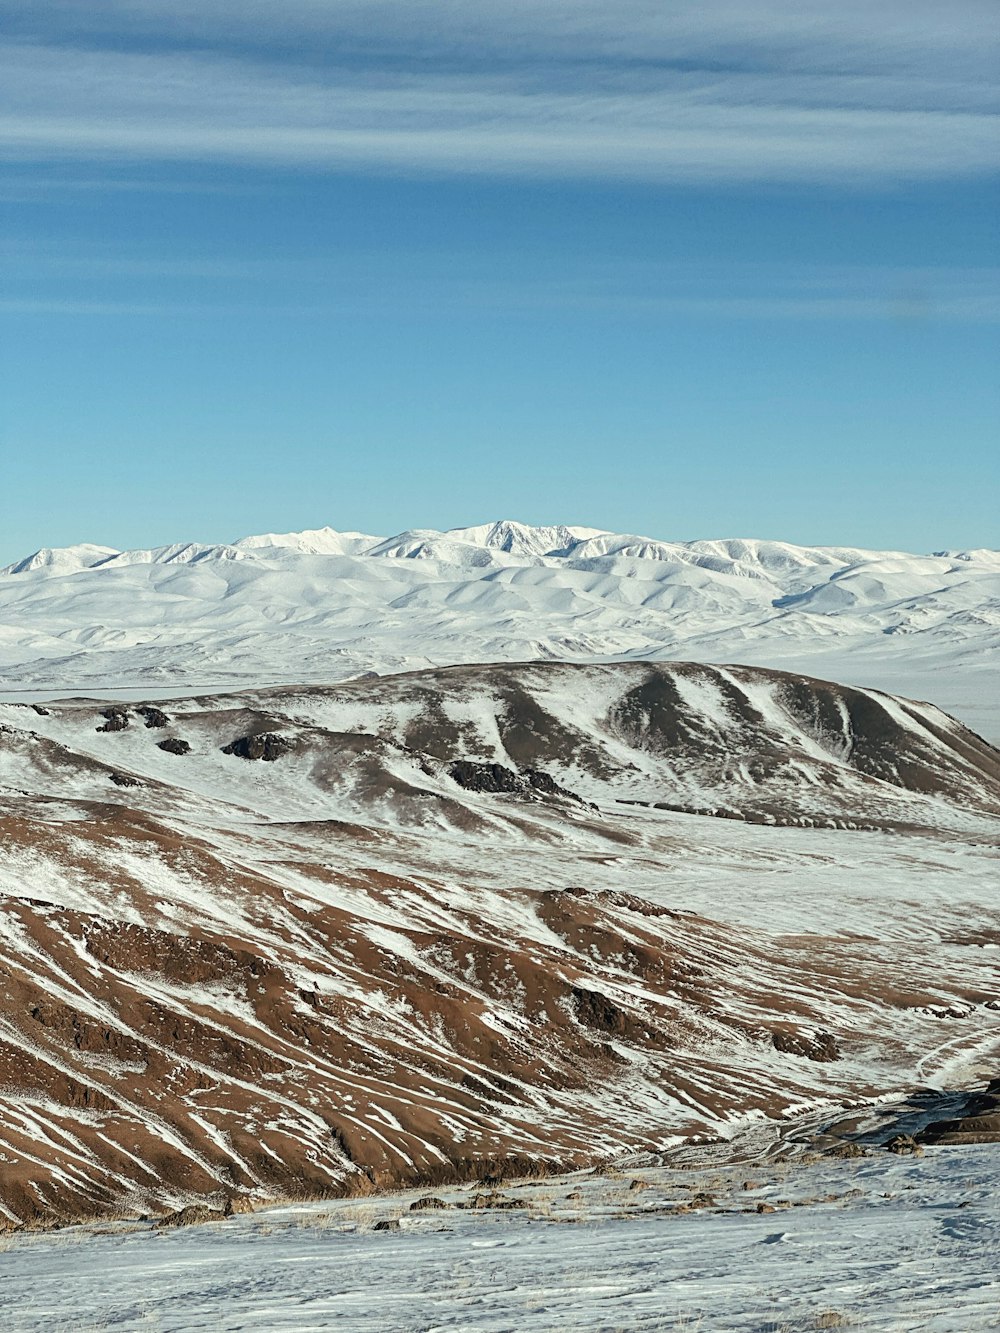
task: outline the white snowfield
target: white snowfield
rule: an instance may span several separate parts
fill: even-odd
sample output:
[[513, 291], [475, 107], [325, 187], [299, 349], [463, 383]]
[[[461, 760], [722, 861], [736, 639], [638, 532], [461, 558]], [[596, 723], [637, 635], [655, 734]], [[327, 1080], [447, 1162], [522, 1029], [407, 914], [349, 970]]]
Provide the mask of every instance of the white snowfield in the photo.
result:
[[992, 739], [1000, 737], [996, 683], [1000, 646], [1000, 551], [952, 551], [926, 555], [751, 540], [672, 542], [581, 527], [536, 527], [505, 521], [448, 531], [412, 530], [390, 537], [330, 530], [250, 536], [228, 544], [184, 544], [122, 552], [94, 544], [42, 551], [0, 570], [0, 688], [10, 698], [120, 689], [165, 695], [201, 688], [342, 680], [371, 670], [381, 674], [438, 665], [483, 661], [673, 659], [766, 665], [932, 700]]
[[525, 1333], [692, 1330], [702, 1333], [806, 1333], [834, 1329], [910, 1333], [984, 1333], [996, 1329], [1000, 1295], [995, 1259], [1000, 1245], [1000, 1153], [989, 1147], [929, 1148], [922, 1157], [894, 1156], [877, 1148], [865, 1159], [772, 1159], [766, 1130], [758, 1135], [759, 1157], [715, 1161], [707, 1148], [699, 1166], [637, 1167], [505, 1186], [500, 1209], [469, 1207], [477, 1187], [435, 1191], [442, 1207], [412, 1210], [419, 1192], [282, 1207], [192, 1227], [165, 1230], [134, 1224], [76, 1228], [53, 1235], [9, 1237], [0, 1245], [0, 1320], [19, 1333], [147, 1329], [175, 1333], [324, 1333], [332, 1329], [364, 1333]]

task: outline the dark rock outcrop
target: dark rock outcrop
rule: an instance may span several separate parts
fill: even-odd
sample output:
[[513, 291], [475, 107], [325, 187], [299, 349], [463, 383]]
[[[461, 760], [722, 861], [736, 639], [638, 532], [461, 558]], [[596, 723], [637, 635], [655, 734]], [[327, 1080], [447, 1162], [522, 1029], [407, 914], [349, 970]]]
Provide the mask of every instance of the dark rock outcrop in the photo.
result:
[[171, 737], [164, 740], [158, 743], [158, 748], [166, 752], [177, 755], [185, 755], [191, 752], [191, 746], [189, 742], [183, 739]]
[[818, 1030], [809, 1035], [796, 1031], [785, 1029], [776, 1029], [771, 1036], [772, 1044], [777, 1051], [820, 1062], [831, 1062], [840, 1059], [840, 1053], [836, 1040], [831, 1033], [824, 1030]]
[[153, 706], [143, 706], [138, 709], [139, 714], [144, 718], [145, 725], [147, 729], [153, 729], [165, 727], [170, 721], [168, 715], [158, 708]]
[[118, 706], [112, 706], [102, 711], [101, 716], [106, 720], [95, 729], [99, 732], [111, 733], [126, 730], [129, 725], [129, 714], [125, 708]]
[[273, 762], [289, 752], [293, 747], [293, 743], [287, 738], [276, 733], [266, 732], [240, 737], [222, 748], [222, 753], [250, 760], [261, 760], [265, 762]]
[[558, 784], [550, 775], [542, 770], [532, 768], [526, 769], [520, 774], [498, 763], [487, 763], [468, 760], [458, 760], [451, 764], [447, 770], [448, 776], [465, 790], [482, 793], [497, 794], [528, 795], [535, 793], [553, 796], [561, 796], [582, 803], [579, 796]]
[[575, 985], [571, 990], [571, 999], [576, 1020], [583, 1026], [604, 1034], [641, 1042], [647, 1037], [649, 1025], [627, 1011], [602, 992]]
[[448, 776], [465, 790], [484, 793], [499, 794], [519, 794], [525, 790], [525, 784], [513, 770], [497, 763], [483, 763], [466, 760], [458, 760], [448, 768]]

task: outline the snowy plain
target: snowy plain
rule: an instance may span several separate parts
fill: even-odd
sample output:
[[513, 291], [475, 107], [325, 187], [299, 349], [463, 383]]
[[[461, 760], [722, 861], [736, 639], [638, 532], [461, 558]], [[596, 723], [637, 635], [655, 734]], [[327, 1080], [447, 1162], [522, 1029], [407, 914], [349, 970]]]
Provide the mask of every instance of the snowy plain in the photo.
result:
[[[433, 1196], [447, 1207], [411, 1211], [421, 1192], [289, 1206], [179, 1229], [137, 1224], [74, 1228], [53, 1235], [9, 1237], [0, 1247], [0, 1321], [15, 1333], [78, 1333], [147, 1329], [173, 1333], [322, 1333], [335, 1328], [382, 1333], [550, 1333], [554, 1330], [700, 1330], [704, 1333], [806, 1333], [837, 1328], [899, 1333], [984, 1333], [997, 1327], [1000, 1314], [1000, 1152], [989, 1146], [928, 1148], [921, 1156], [895, 1156], [876, 1147], [860, 1159], [824, 1158], [808, 1151], [808, 1132], [822, 1122], [813, 1114], [776, 1131], [762, 1127], [733, 1144], [702, 1148], [698, 1165], [680, 1160], [666, 1166], [623, 1161], [618, 1167], [504, 1187], [501, 1208], [472, 1207], [477, 1187], [437, 1190]], [[886, 1105], [867, 1114], [868, 1139], [877, 1142], [900, 1117], [900, 1108]], [[782, 1161], [788, 1133], [801, 1140]]]

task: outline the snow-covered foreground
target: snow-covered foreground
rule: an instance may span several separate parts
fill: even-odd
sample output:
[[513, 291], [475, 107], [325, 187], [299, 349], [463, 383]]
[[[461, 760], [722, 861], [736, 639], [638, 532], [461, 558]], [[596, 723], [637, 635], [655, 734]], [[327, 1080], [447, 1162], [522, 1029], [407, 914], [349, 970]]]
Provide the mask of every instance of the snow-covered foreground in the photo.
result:
[[991, 739], [1000, 739], [1000, 710], [995, 665], [1000, 655], [1000, 552], [985, 550], [915, 554], [744, 540], [671, 542], [582, 528], [534, 527], [507, 521], [446, 532], [410, 531], [388, 538], [322, 530], [251, 537], [223, 545], [182, 544], [127, 552], [91, 545], [39, 552], [0, 571], [0, 690], [8, 699], [124, 689], [145, 694], [307, 682], [330, 683], [375, 670], [381, 674], [456, 663], [522, 660], [686, 660], [770, 666], [933, 701]]
[[[743, 542], [668, 544], [587, 531], [502, 525], [387, 540], [326, 532], [248, 539], [231, 547], [47, 552], [0, 574], [0, 668], [15, 703], [0, 705], [0, 1226], [0, 1329], [429, 1330], [921, 1328], [957, 1333], [999, 1326], [1000, 1158], [996, 1147], [930, 1147], [921, 1157], [823, 1155], [844, 1134], [882, 1143], [899, 1111], [857, 1110], [863, 1101], [920, 1084], [956, 1090], [996, 1073], [1000, 1041], [997, 906], [1000, 753], [934, 707], [810, 678], [870, 679], [950, 705], [980, 732], [999, 737], [1000, 556], [986, 551], [924, 557]], [[584, 666], [553, 662], [393, 674], [416, 664], [514, 658], [626, 659]], [[148, 1222], [193, 1204], [237, 1213], [184, 1229]], [[683, 656], [795, 665], [807, 675], [662, 661]], [[490, 1185], [462, 1182], [595, 1165], [569, 1176]], [[417, 1194], [376, 1193], [407, 1183], [433, 1190], [439, 1205], [412, 1211]], [[131, 1219], [37, 1234], [20, 1228], [97, 1217]], [[191, 685], [249, 682], [254, 688], [191, 697]], [[43, 707], [41, 693], [104, 693]]]
[[[920, 1156], [894, 1156], [879, 1148], [859, 1160], [816, 1155], [805, 1133], [784, 1162], [774, 1154], [782, 1141], [764, 1127], [735, 1144], [699, 1149], [699, 1165], [636, 1166], [504, 1186], [490, 1201], [505, 1207], [469, 1207], [481, 1190], [474, 1186], [436, 1191], [445, 1207], [412, 1211], [418, 1192], [277, 1208], [182, 1229], [129, 1224], [9, 1237], [0, 1250], [0, 1324], [19, 1333], [121, 1329], [200, 1333], [313, 1333], [333, 1329], [378, 1333], [668, 1329], [795, 1333], [830, 1328], [967, 1333], [996, 1328], [1000, 1311], [1000, 1151], [996, 1146], [929, 1148]], [[893, 1120], [887, 1116], [871, 1140], [883, 1141]]]

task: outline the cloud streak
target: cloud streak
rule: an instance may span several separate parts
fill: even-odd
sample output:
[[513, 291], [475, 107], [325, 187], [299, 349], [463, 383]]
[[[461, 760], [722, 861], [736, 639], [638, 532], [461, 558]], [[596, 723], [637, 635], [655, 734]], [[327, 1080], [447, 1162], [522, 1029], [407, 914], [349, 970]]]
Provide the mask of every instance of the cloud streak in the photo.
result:
[[599, 61], [605, 66], [631, 60], [727, 68], [748, 64], [779, 70], [902, 73], [926, 77], [946, 66], [961, 65], [964, 80], [976, 73], [992, 83], [996, 38], [993, 0], [885, 0], [874, 6], [867, 0], [759, 0], [679, 0], [618, 0], [613, 7], [597, 0], [421, 0], [215, 0], [209, 5], [191, 0], [110, 0], [83, 6], [76, 0], [48, 0], [44, 6], [27, 6], [20, 0], [0, 0], [5, 30], [27, 38], [84, 46], [255, 51], [276, 60], [316, 55], [322, 62], [367, 60], [373, 66], [407, 56], [438, 67], [466, 61], [481, 63], [546, 61], [550, 66]]
[[0, 51], [0, 148], [10, 161], [67, 160], [222, 162], [297, 169], [561, 177], [604, 177], [687, 182], [814, 180], [842, 183], [977, 176], [997, 169], [1000, 121], [988, 68], [988, 8], [977, 4], [844, 7], [772, 3], [662, 6], [625, 0], [611, 17], [588, 0], [539, 7], [513, 0], [473, 5], [461, 0], [413, 0], [410, 4], [322, 3], [167, 5], [148, 2], [96, 6], [51, 5]]
[[[338, 257], [232, 261], [215, 259], [136, 257], [91, 248], [69, 255], [50, 253], [27, 242], [8, 247], [9, 276], [0, 315], [231, 317], [246, 311], [295, 318], [374, 314], [579, 314], [634, 319], [672, 317], [729, 321], [890, 322], [898, 324], [1000, 323], [1000, 269], [988, 268], [665, 262], [591, 259], [585, 271], [550, 260], [543, 271], [526, 271], [511, 255], [502, 275], [472, 252], [354, 251]], [[15, 272], [27, 288], [20, 295]]]

